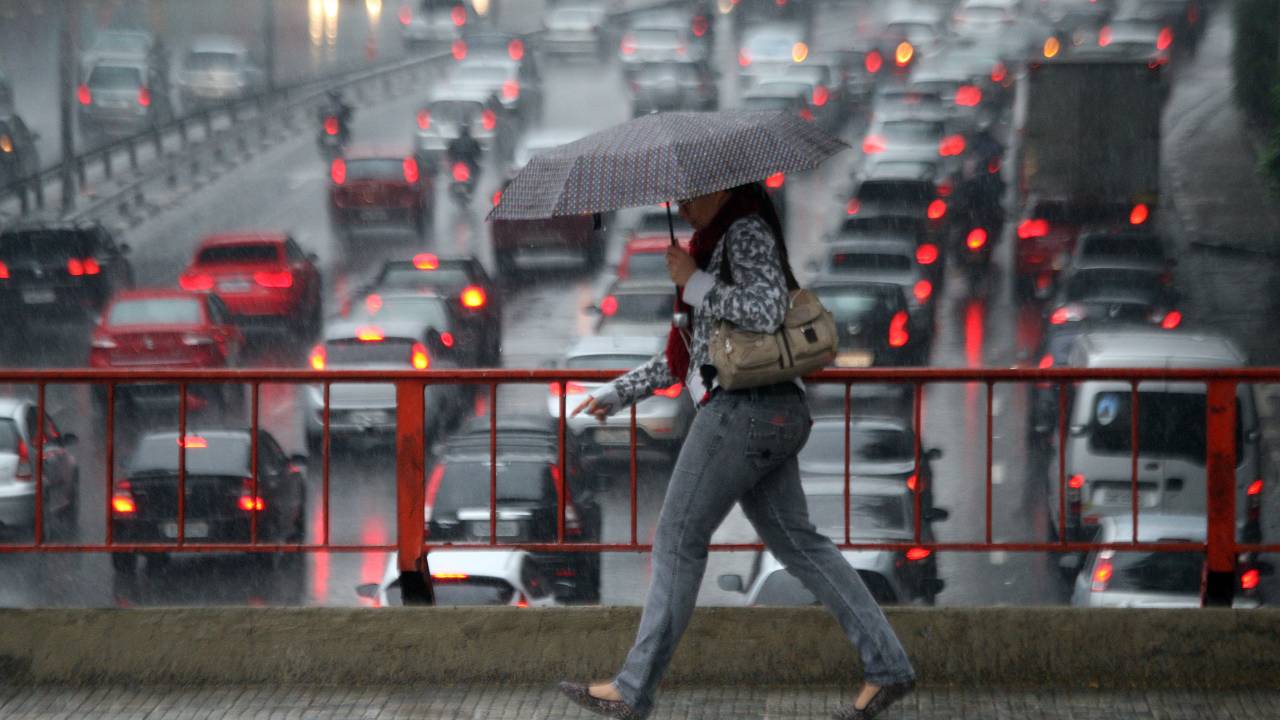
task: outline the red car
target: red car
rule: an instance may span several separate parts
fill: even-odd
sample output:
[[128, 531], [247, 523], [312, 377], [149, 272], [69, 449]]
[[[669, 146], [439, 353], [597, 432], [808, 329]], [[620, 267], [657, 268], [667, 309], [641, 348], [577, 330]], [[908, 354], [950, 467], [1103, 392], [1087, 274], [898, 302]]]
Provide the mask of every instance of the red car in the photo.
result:
[[330, 165], [329, 216], [334, 236], [348, 242], [353, 227], [409, 227], [420, 237], [425, 239], [434, 214], [434, 195], [432, 179], [422, 171], [415, 156], [349, 155], [333, 159]]
[[322, 282], [313, 254], [305, 253], [292, 237], [281, 233], [240, 233], [208, 236], [200, 244], [193, 259], [179, 279], [180, 286], [187, 291], [216, 292], [239, 325], [283, 325], [308, 339], [320, 329], [322, 317]]
[[[91, 368], [112, 369], [218, 369], [238, 366], [244, 338], [233, 323], [224, 302], [214, 294], [173, 289], [127, 290], [118, 294], [109, 303], [92, 335], [89, 360]], [[117, 397], [136, 406], [176, 407], [177, 385], [132, 383], [118, 386]], [[243, 394], [241, 387], [230, 383], [190, 387], [188, 397], [190, 410], [196, 411], [211, 402], [223, 410], [237, 402]], [[97, 386], [97, 399], [105, 404], [105, 388]]]
[[[617, 279], [624, 280], [635, 278], [643, 279], [668, 277], [665, 258], [666, 249], [670, 246], [670, 236], [643, 235], [633, 237], [625, 244], [622, 256], [617, 267]], [[677, 240], [682, 248], [688, 252], [691, 239], [686, 235], [682, 236], [678, 235]]]

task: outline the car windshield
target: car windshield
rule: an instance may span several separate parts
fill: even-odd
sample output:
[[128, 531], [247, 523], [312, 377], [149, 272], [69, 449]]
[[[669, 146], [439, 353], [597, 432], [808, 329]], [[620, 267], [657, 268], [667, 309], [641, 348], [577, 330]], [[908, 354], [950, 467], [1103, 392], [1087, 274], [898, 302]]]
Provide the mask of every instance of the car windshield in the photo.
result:
[[606, 369], [633, 368], [649, 360], [651, 356], [637, 355], [600, 354], [595, 355], [576, 356], [568, 359], [565, 366], [569, 369]]
[[32, 230], [30, 231], [13, 231], [0, 235], [0, 257], [10, 261], [40, 261], [51, 260], [59, 262], [71, 257], [79, 257], [92, 252], [91, 243], [83, 232], [72, 231], [50, 230]]
[[1204, 558], [1202, 553], [1186, 552], [1182, 553], [1117, 553], [1111, 557], [1112, 575], [1107, 585], [1107, 591], [1129, 591], [1168, 593], [1199, 596], [1203, 574]]
[[926, 141], [941, 138], [944, 133], [944, 125], [939, 122], [919, 120], [904, 120], [886, 121], [882, 127], [882, 133], [885, 138], [894, 141]]
[[354, 305], [350, 311], [349, 320], [356, 322], [411, 322], [443, 331], [449, 329], [449, 316], [443, 299], [429, 296], [419, 297], [406, 297], [400, 296], [384, 297], [375, 292]]
[[364, 341], [354, 338], [331, 340], [325, 342], [326, 362], [331, 367], [401, 366], [406, 369], [412, 368], [412, 353], [415, 340], [408, 338], [388, 338], [378, 341]]
[[1116, 235], [1091, 235], [1084, 238], [1081, 253], [1084, 258], [1122, 258], [1163, 259], [1164, 255], [1163, 247], [1159, 237], [1153, 236]]
[[87, 83], [90, 87], [97, 89], [136, 88], [142, 86], [142, 73], [138, 68], [129, 66], [96, 65], [90, 73]]
[[[855, 533], [879, 532], [901, 530], [907, 528], [907, 518], [903, 495], [859, 494], [855, 492], [850, 494], [850, 528]], [[844, 517], [844, 495], [806, 495], [810, 512], [810, 520], [819, 532], [833, 536], [843, 536], [845, 528]]]
[[404, 161], [399, 158], [368, 158], [364, 159], [346, 159], [346, 177], [348, 181], [369, 179], [390, 180], [397, 182], [404, 182]]
[[163, 433], [148, 435], [139, 442], [129, 462], [130, 472], [156, 471], [177, 473], [179, 466], [179, 453], [182, 446], [186, 448], [185, 471], [194, 474], [234, 474], [243, 476], [249, 471], [251, 450], [248, 435], [233, 435], [208, 433], [202, 434], [197, 431], [188, 431], [185, 442], [179, 445], [177, 433]]
[[509, 605], [515, 593], [514, 587], [502, 580], [482, 578], [469, 578], [462, 580], [434, 578], [432, 585], [434, 603], [439, 606], [464, 606]]
[[[1170, 392], [1140, 391], [1138, 402], [1138, 445], [1141, 456], [1178, 457], [1202, 466], [1206, 458], [1206, 401], [1204, 392]], [[1131, 392], [1127, 391], [1100, 391], [1094, 399], [1087, 428], [1089, 447], [1097, 453], [1132, 456], [1132, 436]], [[1236, 449], [1238, 463], [1246, 459], [1241, 450], [1241, 414], [1237, 400]]]
[[844, 271], [873, 270], [901, 272], [910, 271], [912, 259], [906, 255], [898, 254], [866, 252], [847, 252], [832, 254], [831, 259], [831, 265], [833, 269]]
[[201, 299], [196, 298], [165, 297], [167, 298], [142, 298], [119, 301], [112, 305], [105, 324], [112, 326], [151, 325], [193, 325], [202, 323]]
[[202, 250], [197, 257], [197, 263], [202, 264], [278, 263], [280, 256], [280, 250], [278, 245], [272, 244], [238, 244], [236, 245], [220, 245], [208, 247]]
[[377, 286], [384, 288], [415, 288], [428, 287], [459, 288], [468, 284], [469, 280], [467, 273], [456, 267], [442, 267], [426, 270], [420, 269], [408, 262], [387, 267], [377, 280]]
[[627, 322], [642, 322], [659, 321], [670, 316], [673, 311], [674, 294], [665, 292], [653, 293], [623, 293], [612, 296], [616, 301], [616, 310], [612, 313], [605, 313], [612, 320]]
[[[853, 423], [850, 429], [850, 451], [849, 458], [854, 472], [858, 472], [857, 465], [865, 463], [901, 463], [914, 461], [914, 445], [911, 433], [904, 429], [868, 427], [859, 423]], [[813, 426], [809, 439], [799, 456], [801, 464], [843, 465], [844, 460], [845, 432], [843, 422], [818, 422]]]
[[9, 453], [17, 453], [20, 441], [20, 436], [17, 425], [12, 419], [6, 418], [0, 418], [0, 452]]
[[210, 72], [215, 71], [229, 72], [235, 70], [238, 63], [238, 56], [234, 53], [203, 51], [188, 54], [185, 63], [185, 68], [190, 71]]
[[1159, 293], [1162, 286], [1160, 279], [1155, 273], [1143, 271], [1112, 269], [1098, 269], [1078, 272], [1072, 275], [1067, 284], [1066, 299], [1073, 301], [1082, 301], [1092, 297], [1129, 296], [1141, 295], [1152, 297]]
[[[446, 460], [444, 473], [440, 480], [433, 508], [433, 514], [454, 513], [460, 509], [488, 508], [490, 504], [489, 486], [491, 464], [486, 460]], [[499, 456], [496, 470], [498, 503], [513, 502], [555, 502], [556, 494], [549, 462], [508, 461]]]

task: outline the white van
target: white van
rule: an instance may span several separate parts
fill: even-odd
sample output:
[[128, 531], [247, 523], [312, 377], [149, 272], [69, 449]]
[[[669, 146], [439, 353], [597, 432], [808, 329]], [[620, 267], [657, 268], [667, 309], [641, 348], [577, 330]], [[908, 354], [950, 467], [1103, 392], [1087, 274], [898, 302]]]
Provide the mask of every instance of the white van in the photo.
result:
[[[1069, 409], [1065, 451], [1068, 539], [1088, 538], [1103, 516], [1129, 515], [1132, 511], [1131, 383], [1091, 380], [1069, 386]], [[1143, 513], [1206, 515], [1206, 383], [1149, 381], [1138, 384], [1138, 455], [1139, 525]], [[1245, 365], [1244, 355], [1226, 338], [1210, 334], [1178, 333], [1155, 329], [1125, 329], [1084, 333], [1074, 344], [1069, 365], [1081, 368], [1233, 368]], [[1241, 383], [1237, 393], [1237, 525], [1243, 539], [1256, 540], [1261, 489], [1259, 426], [1252, 385]], [[1058, 532], [1059, 473], [1048, 472], [1048, 500], [1052, 534]]]

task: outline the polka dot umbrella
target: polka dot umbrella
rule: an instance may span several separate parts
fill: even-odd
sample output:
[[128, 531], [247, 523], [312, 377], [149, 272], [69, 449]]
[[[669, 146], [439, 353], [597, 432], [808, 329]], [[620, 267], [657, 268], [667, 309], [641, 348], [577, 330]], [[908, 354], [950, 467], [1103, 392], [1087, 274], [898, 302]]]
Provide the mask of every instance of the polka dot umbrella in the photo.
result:
[[490, 220], [531, 220], [598, 213], [695, 197], [766, 178], [778, 172], [791, 173], [812, 168], [848, 144], [793, 113], [769, 111], [655, 112], [538, 154], [516, 175], [488, 216]]

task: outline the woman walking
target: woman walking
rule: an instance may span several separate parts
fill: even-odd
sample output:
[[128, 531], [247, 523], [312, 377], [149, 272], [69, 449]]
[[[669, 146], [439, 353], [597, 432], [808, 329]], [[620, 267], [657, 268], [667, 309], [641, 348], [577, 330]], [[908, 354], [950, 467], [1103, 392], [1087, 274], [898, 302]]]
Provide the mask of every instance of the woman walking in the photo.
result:
[[769, 550], [834, 614], [849, 640], [858, 648], [866, 674], [864, 683], [853, 704], [836, 711], [837, 720], [871, 719], [914, 688], [914, 671], [901, 644], [865, 585], [831, 540], [817, 532], [809, 520], [796, 457], [808, 438], [811, 423], [801, 380], [729, 392], [717, 384], [706, 346], [715, 320], [725, 320], [746, 331], [772, 333], [780, 327], [787, 310], [790, 289], [796, 288], [777, 214], [762, 187], [756, 183], [705, 194], [679, 203], [679, 214], [696, 229], [688, 254], [675, 245], [667, 251], [667, 268], [679, 291], [689, 329], [673, 328], [664, 352], [599, 390], [575, 409], [602, 419], [670, 384], [684, 381], [699, 408], [673, 470], [656, 529], [652, 558], [652, 579], [634, 646], [614, 680], [589, 685], [561, 682], [560, 689], [577, 703], [604, 716], [642, 719], [650, 713], [660, 681], [691, 616], [704, 573], [710, 537], [737, 501]]

